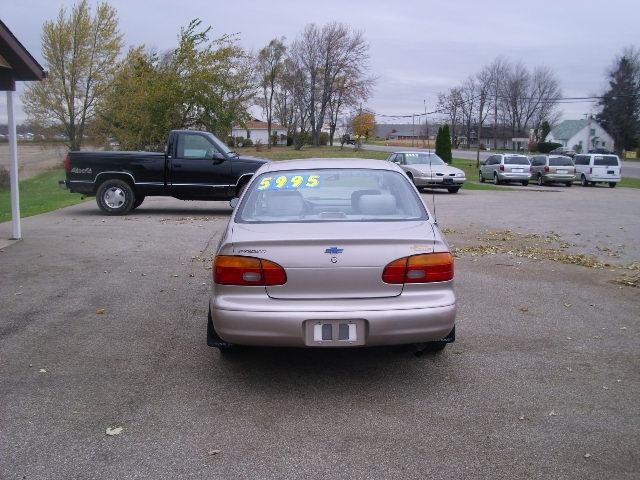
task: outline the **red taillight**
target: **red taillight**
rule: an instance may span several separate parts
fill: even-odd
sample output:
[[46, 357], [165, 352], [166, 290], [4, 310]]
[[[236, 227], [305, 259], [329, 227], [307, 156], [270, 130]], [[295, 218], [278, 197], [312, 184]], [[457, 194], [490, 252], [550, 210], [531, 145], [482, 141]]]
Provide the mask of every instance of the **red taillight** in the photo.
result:
[[544, 169], [545, 172], [549, 172], [550, 171], [549, 166], [545, 166]]
[[70, 173], [71, 171], [71, 161], [70, 154], [67, 153], [67, 154], [64, 159], [63, 164], [65, 172]]
[[215, 283], [229, 285], [243, 285], [266, 286], [281, 285], [286, 283], [287, 279], [285, 270], [279, 265], [270, 261], [253, 257], [220, 255], [215, 258], [213, 268], [213, 279]]
[[505, 170], [505, 166], [501, 164], [499, 167], [500, 171], [504, 171]]
[[454, 260], [452, 255], [447, 252], [438, 253], [423, 254], [400, 258], [389, 263], [385, 268], [382, 275], [382, 280], [386, 283], [394, 284], [407, 283], [424, 283], [446, 281], [453, 279], [454, 273]]

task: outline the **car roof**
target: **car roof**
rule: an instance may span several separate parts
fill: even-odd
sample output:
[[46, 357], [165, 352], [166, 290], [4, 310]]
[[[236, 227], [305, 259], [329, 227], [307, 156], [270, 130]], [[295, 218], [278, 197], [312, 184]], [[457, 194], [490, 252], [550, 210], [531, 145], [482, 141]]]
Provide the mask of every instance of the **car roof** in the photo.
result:
[[396, 151], [392, 152], [389, 153], [393, 154], [419, 154], [436, 155], [436, 153], [434, 152], [414, 151]]
[[405, 173], [402, 169], [395, 164], [384, 160], [352, 158], [311, 158], [307, 159], [299, 159], [276, 161], [272, 161], [260, 167], [256, 173], [270, 172], [292, 170], [319, 169], [367, 169], [390, 170]]

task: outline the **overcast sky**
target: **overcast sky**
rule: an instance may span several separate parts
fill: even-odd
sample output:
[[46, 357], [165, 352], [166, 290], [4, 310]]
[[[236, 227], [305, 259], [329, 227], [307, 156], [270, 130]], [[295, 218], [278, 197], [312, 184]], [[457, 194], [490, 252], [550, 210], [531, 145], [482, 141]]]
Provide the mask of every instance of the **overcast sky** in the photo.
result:
[[[640, 45], [637, 27], [640, 23], [640, 11], [637, 0], [540, 0], [528, 2], [484, 0], [432, 1], [420, 0], [388, 1], [335, 0], [310, 1], [183, 0], [177, 1], [110, 0], [118, 12], [126, 46], [144, 44], [162, 50], [175, 47], [180, 27], [197, 17], [213, 27], [214, 34], [238, 33], [242, 45], [249, 50], [258, 50], [274, 37], [284, 36], [289, 40], [294, 39], [307, 23], [345, 22], [363, 31], [370, 44], [371, 72], [378, 80], [368, 107], [380, 114], [409, 114], [423, 111], [423, 99], [429, 110], [434, 108], [438, 92], [451, 88], [498, 56], [524, 61], [529, 66], [548, 65], [558, 76], [565, 96], [575, 97], [601, 93], [606, 85], [605, 73], [624, 46]], [[60, 6], [71, 6], [74, 1], [38, 0], [2, 0], [1, 18], [32, 54], [41, 62], [40, 36], [43, 21], [55, 17]], [[580, 118], [594, 109], [592, 103], [561, 105], [565, 118]], [[0, 99], [0, 123], [6, 122], [6, 103]], [[25, 118], [19, 107], [18, 122]]]

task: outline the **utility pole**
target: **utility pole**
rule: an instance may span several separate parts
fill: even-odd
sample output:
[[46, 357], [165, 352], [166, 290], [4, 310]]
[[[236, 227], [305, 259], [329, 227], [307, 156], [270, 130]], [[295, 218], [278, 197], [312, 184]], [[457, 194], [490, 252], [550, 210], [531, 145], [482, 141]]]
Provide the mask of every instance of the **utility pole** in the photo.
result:
[[427, 100], [423, 99], [424, 110], [425, 120], [425, 128], [423, 134], [423, 148], [427, 147], [426, 146], [425, 139], [425, 135], [426, 137], [426, 142], [428, 142], [428, 138], [427, 131], [428, 133], [427, 120], [427, 116], [426, 101]]
[[414, 147], [415, 135], [415, 114], [412, 114], [412, 147]]

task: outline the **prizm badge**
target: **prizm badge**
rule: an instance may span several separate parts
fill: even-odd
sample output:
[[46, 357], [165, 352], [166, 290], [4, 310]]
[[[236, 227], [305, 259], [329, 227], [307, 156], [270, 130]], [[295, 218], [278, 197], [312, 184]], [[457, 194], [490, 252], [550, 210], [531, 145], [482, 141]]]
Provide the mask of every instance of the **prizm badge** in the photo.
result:
[[267, 252], [267, 250], [265, 249], [240, 249], [239, 248], [238, 253], [251, 254], [263, 254]]
[[340, 248], [333, 246], [335, 247], [330, 247], [326, 249], [324, 253], [326, 254], [330, 254], [334, 255], [338, 254], [343, 253], [344, 249]]

